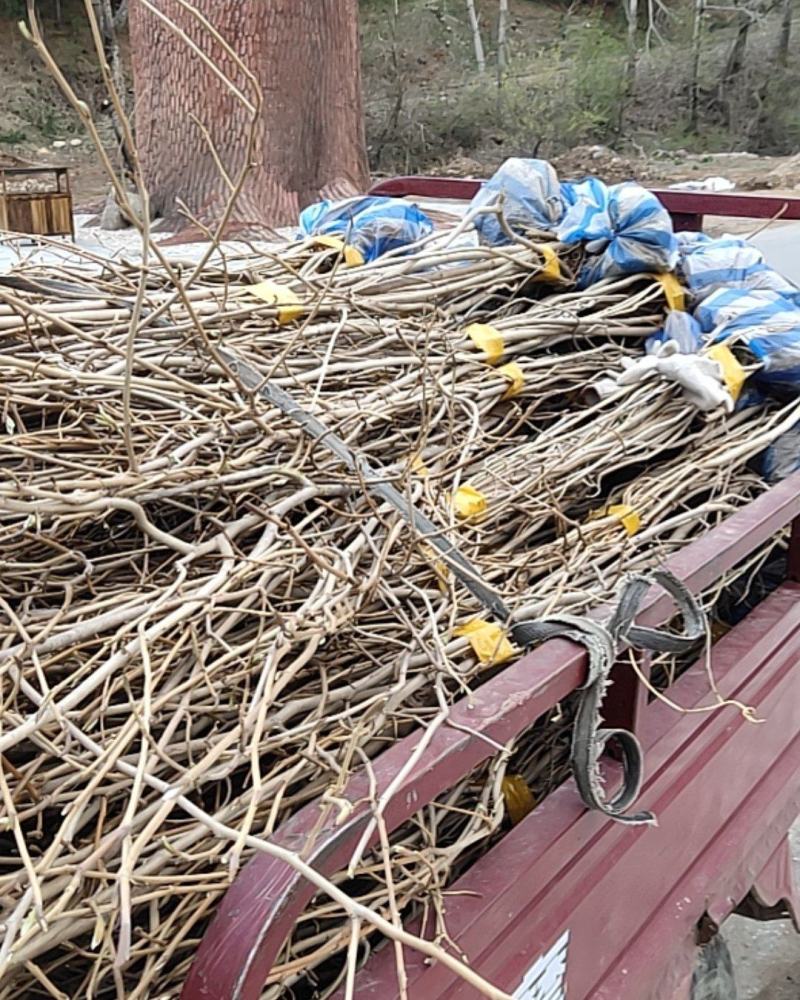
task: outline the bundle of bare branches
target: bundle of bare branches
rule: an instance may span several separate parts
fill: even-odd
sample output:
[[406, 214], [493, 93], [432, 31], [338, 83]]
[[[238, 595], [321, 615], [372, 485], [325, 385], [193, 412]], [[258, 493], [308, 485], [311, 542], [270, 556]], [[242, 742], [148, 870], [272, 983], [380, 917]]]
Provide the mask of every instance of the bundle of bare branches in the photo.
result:
[[[484, 610], [405, 521], [327, 446], [243, 383], [226, 359], [240, 358], [363, 457], [468, 558], [519, 618], [564, 609], [582, 612], [610, 599], [623, 573], [655, 564], [766, 488], [746, 463], [797, 416], [766, 402], [728, 418], [703, 416], [668, 386], [627, 388], [597, 403], [589, 390], [599, 375], [620, 365], [664, 319], [663, 288], [650, 278], [622, 279], [578, 292], [541, 248], [520, 244], [506, 249], [429, 247], [349, 270], [340, 251], [306, 242], [197, 268], [109, 262], [24, 266], [0, 281], [0, 463], [0, 676], [2, 680], [0, 882], [0, 997], [177, 997], [200, 935], [234, 874], [288, 816], [319, 795], [331, 795], [392, 740], [438, 717], [496, 667], [501, 651], [482, 659], [459, 628]], [[334, 882], [376, 917], [359, 925], [364, 939], [414, 907], [428, 907], [444, 936], [441, 890], [507, 823], [502, 779], [513, 771], [540, 801], [568, 772], [569, 705], [404, 827]], [[268, 996], [332, 990], [353, 958], [349, 904], [326, 893], [315, 899], [265, 986]]]

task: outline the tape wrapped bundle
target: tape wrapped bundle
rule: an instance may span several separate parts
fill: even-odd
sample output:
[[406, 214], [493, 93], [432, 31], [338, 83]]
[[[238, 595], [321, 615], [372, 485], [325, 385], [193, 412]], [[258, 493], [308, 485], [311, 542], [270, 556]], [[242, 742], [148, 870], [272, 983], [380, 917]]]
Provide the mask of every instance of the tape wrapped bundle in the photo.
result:
[[583, 287], [608, 278], [631, 274], [673, 271], [678, 257], [678, 245], [669, 215], [654, 195], [639, 185], [631, 182], [609, 186], [593, 176], [576, 183], [560, 183], [552, 165], [542, 160], [511, 159], [507, 161], [481, 189], [471, 203], [470, 213], [484, 242], [498, 246], [513, 243], [514, 234], [552, 232], [558, 240], [569, 245], [583, 243], [589, 256], [580, 278]]
[[513, 234], [535, 231], [553, 232], [562, 217], [564, 209], [562, 195], [556, 171], [551, 164], [544, 160], [511, 158], [482, 187], [471, 202], [469, 214], [475, 217], [475, 226], [483, 242], [497, 247], [514, 243]]
[[309, 206], [300, 214], [299, 225], [302, 234], [312, 237], [340, 240], [347, 264], [354, 266], [376, 259], [386, 253], [412, 245], [432, 233], [434, 227], [430, 218], [415, 205], [403, 203], [397, 199], [381, 197], [359, 197], [336, 202], [325, 201]]

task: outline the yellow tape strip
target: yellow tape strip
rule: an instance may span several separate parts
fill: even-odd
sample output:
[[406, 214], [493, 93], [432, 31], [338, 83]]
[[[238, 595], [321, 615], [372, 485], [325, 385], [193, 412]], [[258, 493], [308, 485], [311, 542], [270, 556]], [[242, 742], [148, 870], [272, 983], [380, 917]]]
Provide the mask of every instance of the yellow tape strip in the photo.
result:
[[485, 324], [472, 324], [466, 328], [465, 333], [472, 341], [476, 348], [487, 354], [487, 363], [493, 365], [497, 363], [503, 355], [505, 347], [501, 333], [493, 327]]
[[654, 280], [661, 285], [665, 298], [668, 310], [681, 311], [685, 310], [686, 302], [686, 293], [675, 274], [671, 273], [653, 274]]
[[429, 470], [423, 461], [420, 455], [416, 454], [411, 459], [411, 470], [423, 478], [429, 476]]
[[343, 254], [346, 265], [350, 267], [362, 266], [365, 262], [363, 255], [356, 247], [350, 245], [346, 245], [343, 240], [337, 237], [326, 235], [320, 235], [312, 237], [312, 243], [317, 246], [336, 250]]
[[511, 362], [502, 366], [497, 369], [498, 373], [502, 375], [509, 380], [510, 384], [508, 388], [501, 398], [505, 400], [513, 398], [518, 395], [523, 391], [525, 384], [525, 379], [523, 371], [519, 364], [515, 362]]
[[467, 637], [470, 644], [479, 661], [483, 664], [491, 663], [500, 664], [514, 658], [516, 654], [514, 649], [501, 627], [481, 619], [474, 619], [454, 629], [454, 635], [460, 637]]
[[590, 520], [600, 519], [606, 517], [616, 517], [624, 527], [628, 535], [632, 536], [638, 533], [642, 524], [640, 516], [633, 507], [623, 504], [611, 505], [595, 512], [590, 516]]
[[537, 273], [533, 279], [534, 282], [552, 283], [560, 281], [562, 276], [559, 258], [551, 246], [546, 244], [536, 245], [537, 251], [541, 253], [544, 259], [544, 264], [541, 270]]
[[304, 314], [304, 309], [297, 294], [288, 286], [269, 281], [265, 281], [260, 283], [252, 285], [247, 288], [248, 293], [260, 299], [270, 305], [276, 305], [280, 307], [278, 311], [278, 323], [284, 325], [292, 322]]
[[715, 344], [706, 351], [706, 357], [719, 363], [722, 369], [723, 379], [734, 401], [738, 400], [747, 377], [745, 370], [728, 347], [724, 344]]
[[453, 506], [458, 516], [464, 519], [475, 518], [485, 513], [488, 508], [488, 500], [480, 491], [468, 485], [464, 485], [457, 490], [453, 498]]
[[449, 590], [448, 585], [448, 581], [451, 571], [445, 562], [436, 558], [437, 553], [432, 547], [422, 542], [421, 547], [429, 567], [432, 571], [436, 579], [438, 587], [443, 594], [447, 594]]
[[501, 789], [507, 814], [512, 824], [516, 825], [532, 812], [536, 805], [536, 800], [529, 786], [523, 777], [517, 774], [511, 774], [504, 777], [501, 783]]
[[607, 508], [607, 514], [618, 518], [629, 536], [635, 535], [641, 528], [641, 518], [634, 508], [628, 505], [612, 505]]
[[449, 590], [448, 581], [450, 573], [449, 567], [443, 561], [437, 561], [433, 563], [433, 570], [436, 577], [438, 588], [442, 594], [448, 594]]

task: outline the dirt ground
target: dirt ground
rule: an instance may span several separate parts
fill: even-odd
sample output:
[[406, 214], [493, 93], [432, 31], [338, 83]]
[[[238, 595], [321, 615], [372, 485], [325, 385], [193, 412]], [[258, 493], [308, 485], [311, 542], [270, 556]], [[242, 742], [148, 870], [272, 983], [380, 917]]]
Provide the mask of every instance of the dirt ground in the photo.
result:
[[[800, 996], [800, 937], [788, 921], [769, 923], [759, 923], [739, 917], [732, 917], [724, 925], [723, 932], [732, 954], [737, 981], [738, 1000], [798, 1000]], [[796, 877], [800, 881], [800, 823], [791, 834]]]
[[[553, 161], [563, 178], [583, 176], [592, 173], [609, 182], [634, 179], [653, 188], [688, 181], [701, 181], [710, 177], [722, 177], [734, 183], [736, 190], [800, 197], [800, 155], [789, 157], [759, 157], [748, 154], [691, 154], [625, 157], [603, 147], [581, 147]], [[109, 189], [108, 179], [89, 139], [82, 139], [80, 145], [48, 146], [19, 143], [12, 147], [0, 144], [0, 166], [28, 163], [69, 166], [76, 210], [93, 213], [99, 210]], [[442, 172], [451, 176], [488, 176], [501, 162], [488, 163], [462, 157], [452, 161]], [[753, 223], [745, 220], [732, 220], [713, 224], [712, 229], [746, 233], [753, 229]]]
[[566, 176], [593, 173], [610, 183], [634, 178], [647, 186], [662, 186], [685, 181], [699, 182], [709, 178], [722, 178], [733, 183], [738, 191], [793, 189], [800, 186], [800, 156], [770, 157], [741, 152], [708, 153], [694, 154], [684, 150], [673, 151], [659, 150], [649, 154], [623, 155], [603, 146], [581, 146], [554, 160], [561, 175]]

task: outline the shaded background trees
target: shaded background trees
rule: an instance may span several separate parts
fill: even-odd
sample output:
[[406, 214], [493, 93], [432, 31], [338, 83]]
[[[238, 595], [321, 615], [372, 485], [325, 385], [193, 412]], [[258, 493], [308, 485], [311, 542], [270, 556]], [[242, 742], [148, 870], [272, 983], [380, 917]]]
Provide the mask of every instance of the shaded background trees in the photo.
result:
[[[365, 43], [366, 76], [369, 81], [368, 126], [374, 167], [391, 171], [421, 161], [435, 161], [458, 150], [479, 160], [493, 146], [515, 152], [535, 148], [550, 156], [579, 143], [635, 144], [643, 149], [746, 150], [771, 154], [791, 153], [800, 148], [800, 70], [792, 24], [797, 0], [619, 0], [610, 3], [572, 2], [550, 5], [533, 0], [512, 0], [503, 31], [500, 0], [409, 0], [401, 5], [395, 28], [392, 7], [381, 0], [361, 0], [365, 36], [381, 36], [384, 45], [393, 33], [400, 53], [399, 70], [384, 85], [378, 72], [379, 42]], [[390, 112], [401, 102], [404, 112], [390, 120]], [[480, 53], [486, 70], [481, 72], [475, 53]]]
[[[324, 28], [326, 0], [200, 1], [201, 10], [209, 11], [247, 56], [265, 88], [266, 100], [255, 173], [240, 210], [252, 218], [294, 218], [295, 206], [325, 190], [344, 191], [364, 184], [365, 167], [360, 135], [356, 15], [360, 26], [367, 150], [372, 173], [436, 171], [485, 172], [509, 155], [559, 156], [573, 147], [606, 144], [626, 159], [679, 162], [685, 149], [696, 153], [741, 150], [762, 154], [790, 154], [800, 149], [800, 62], [795, 18], [800, 0], [467, 0], [350, 0], [333, 6], [347, 11], [346, 27]], [[188, 207], [210, 217], [223, 192], [198, 122], [209, 125], [229, 170], [239, 164], [243, 124], [225, 103], [211, 107], [216, 94], [198, 65], [154, 25], [131, 22], [141, 98], [136, 107], [140, 136], [157, 204], [170, 214], [182, 179], [190, 177], [202, 193]], [[34, 159], [53, 141], [80, 135], [79, 126], [9, 20], [0, 67], [0, 148]], [[37, 0], [55, 53], [84, 99], [106, 119], [109, 143], [117, 142], [95, 66], [87, 51], [83, 0]], [[130, 47], [123, 0], [95, 0], [99, 12], [110, 6], [123, 64], [130, 70]], [[265, 54], [274, 39], [267, 22], [280, 8], [291, 18], [290, 41]], [[21, 0], [0, 0], [0, 17], [21, 15]], [[578, 167], [614, 174], [614, 163], [584, 159]], [[271, 117], [269, 108], [285, 86], [290, 102]], [[166, 9], [181, 12], [176, 0], [157, 0]], [[295, 118], [312, 123], [301, 136]], [[345, 111], [330, 96], [344, 94]], [[325, 44], [333, 53], [328, 77]]]

